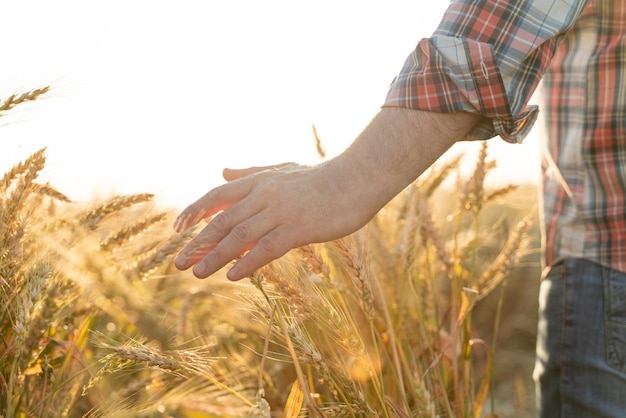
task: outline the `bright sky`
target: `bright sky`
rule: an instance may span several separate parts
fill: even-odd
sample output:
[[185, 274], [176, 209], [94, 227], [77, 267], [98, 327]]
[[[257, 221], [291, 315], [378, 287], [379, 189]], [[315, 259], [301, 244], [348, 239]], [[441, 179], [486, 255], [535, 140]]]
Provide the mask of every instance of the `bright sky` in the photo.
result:
[[[0, 172], [4, 172], [43, 146], [47, 147], [48, 165], [43, 179], [76, 201], [87, 201], [104, 194], [153, 192], [169, 206], [184, 206], [221, 182], [221, 168], [271, 164], [287, 161], [318, 162], [311, 127], [314, 123], [330, 157], [346, 147], [380, 108], [389, 84], [411, 50], [435, 28], [448, 0], [387, 0], [383, 1], [323, 0], [140, 1], [24, 0], [13, 2], [0, 0], [0, 27], [3, 31], [0, 97], [50, 84], [53, 88], [46, 99], [0, 120]], [[516, 182], [535, 178], [538, 171], [534, 140], [521, 146], [512, 146], [493, 140], [493, 150]]]

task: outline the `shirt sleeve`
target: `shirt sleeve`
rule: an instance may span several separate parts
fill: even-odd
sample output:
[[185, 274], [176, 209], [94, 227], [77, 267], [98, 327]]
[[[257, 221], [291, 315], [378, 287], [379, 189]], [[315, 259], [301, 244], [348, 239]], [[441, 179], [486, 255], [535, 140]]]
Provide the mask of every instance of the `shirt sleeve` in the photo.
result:
[[470, 112], [484, 116], [483, 120], [470, 131], [466, 140], [487, 139], [498, 135], [508, 142], [521, 142], [536, 121], [538, 108], [527, 104], [547, 68], [559, 42], [581, 13], [587, 0], [514, 0], [510, 1], [492, 0], [460, 0], [452, 2], [432, 37], [421, 40], [416, 48], [409, 56], [391, 85], [383, 107], [402, 107], [439, 112]]

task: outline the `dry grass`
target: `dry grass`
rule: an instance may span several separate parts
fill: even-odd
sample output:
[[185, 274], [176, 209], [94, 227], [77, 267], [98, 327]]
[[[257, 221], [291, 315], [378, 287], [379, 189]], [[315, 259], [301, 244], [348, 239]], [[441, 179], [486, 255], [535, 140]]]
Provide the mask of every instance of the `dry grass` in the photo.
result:
[[[341, 240], [299, 248], [254, 274], [248, 281], [232, 284], [218, 276], [201, 282], [172, 268], [172, 257], [194, 233], [171, 235], [172, 213], [155, 209], [151, 195], [112, 196], [85, 206], [76, 204], [52, 187], [35, 182], [45, 163], [45, 150], [40, 150], [5, 174], [0, 181], [0, 329], [0, 415], [5, 417], [46, 416], [252, 417], [297, 416], [360, 417], [480, 416], [497, 379], [503, 376], [497, 366], [503, 344], [496, 350], [498, 321], [508, 333], [507, 310], [502, 304], [526, 250], [533, 208], [512, 209], [500, 202], [524, 191], [511, 187], [490, 191], [484, 184], [495, 164], [489, 160], [486, 145], [480, 151], [475, 170], [466, 177], [458, 172], [459, 157], [436, 167], [402, 193], [362, 230]], [[43, 89], [10, 97], [0, 110], [6, 111], [47, 91]], [[482, 304], [490, 305], [489, 313], [477, 316]], [[493, 401], [496, 414], [500, 409], [499, 398]]]

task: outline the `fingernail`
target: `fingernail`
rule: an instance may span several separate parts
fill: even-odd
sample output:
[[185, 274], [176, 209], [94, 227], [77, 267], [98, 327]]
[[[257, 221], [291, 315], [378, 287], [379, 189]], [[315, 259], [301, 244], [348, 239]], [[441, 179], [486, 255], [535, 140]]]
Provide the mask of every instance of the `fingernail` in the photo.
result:
[[194, 266], [193, 270], [194, 274], [201, 276], [202, 275], [205, 273], [207, 267], [205, 263], [206, 262], [201, 261]]
[[187, 222], [189, 218], [189, 215], [185, 213], [181, 213], [175, 220], [173, 225], [174, 229], [176, 232], [180, 232], [185, 229], [187, 228]]
[[237, 266], [233, 266], [227, 273], [227, 278], [232, 281], [235, 281], [240, 279], [239, 274], [239, 269]]
[[187, 262], [187, 258], [184, 254], [180, 253], [175, 259], [174, 261], [175, 265], [183, 268], [185, 267]]

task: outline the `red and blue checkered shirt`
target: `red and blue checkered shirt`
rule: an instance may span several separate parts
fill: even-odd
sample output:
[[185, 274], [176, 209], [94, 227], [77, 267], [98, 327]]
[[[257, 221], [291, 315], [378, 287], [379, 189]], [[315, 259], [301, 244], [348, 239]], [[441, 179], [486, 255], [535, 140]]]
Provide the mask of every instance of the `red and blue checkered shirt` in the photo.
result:
[[487, 139], [498, 135], [509, 142], [521, 142], [535, 122], [539, 108], [527, 104], [542, 79], [542, 114], [544, 121], [545, 160], [551, 162], [543, 168], [543, 211], [546, 260], [549, 265], [564, 257], [583, 258], [626, 272], [626, 2], [618, 0], [527, 0], [505, 1], [491, 0], [475, 1], [452, 1], [433, 37], [422, 40], [408, 59], [392, 84], [384, 105], [440, 112], [473, 112], [486, 117], [464, 139]]

